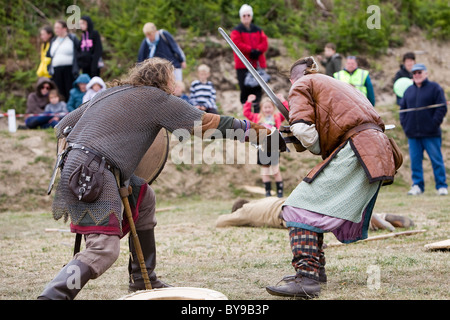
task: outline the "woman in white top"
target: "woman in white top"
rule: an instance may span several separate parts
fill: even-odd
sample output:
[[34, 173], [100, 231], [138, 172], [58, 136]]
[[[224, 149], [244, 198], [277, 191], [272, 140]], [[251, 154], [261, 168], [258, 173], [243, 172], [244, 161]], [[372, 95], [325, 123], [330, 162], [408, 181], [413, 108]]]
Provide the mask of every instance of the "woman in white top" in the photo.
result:
[[64, 97], [67, 102], [69, 98], [69, 93], [75, 79], [79, 72], [79, 68], [77, 62], [77, 50], [79, 42], [78, 38], [75, 35], [68, 32], [68, 28], [66, 22], [62, 21], [57, 21], [54, 25], [54, 30], [56, 37], [54, 38], [48, 51], [48, 56], [52, 58], [50, 70], [50, 74], [52, 75], [52, 79], [56, 84], [60, 92]]

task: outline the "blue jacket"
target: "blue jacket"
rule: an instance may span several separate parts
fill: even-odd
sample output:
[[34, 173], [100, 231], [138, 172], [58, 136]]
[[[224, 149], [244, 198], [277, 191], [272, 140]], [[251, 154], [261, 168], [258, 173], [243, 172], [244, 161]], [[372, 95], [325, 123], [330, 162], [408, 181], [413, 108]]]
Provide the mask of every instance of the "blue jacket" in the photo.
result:
[[408, 138], [441, 137], [441, 130], [440, 126], [447, 112], [447, 106], [444, 91], [437, 83], [430, 81], [427, 79], [423, 82], [421, 87], [417, 87], [416, 84], [411, 85], [405, 92], [403, 98], [400, 103], [400, 110], [418, 108], [438, 104], [443, 104], [445, 106], [417, 111], [400, 113], [400, 121], [405, 133]]
[[77, 79], [73, 82], [73, 87], [70, 91], [70, 95], [69, 99], [67, 103], [67, 108], [69, 112], [73, 111], [80, 106], [83, 102], [83, 96], [87, 93], [85, 92], [80, 92], [78, 84], [80, 83], [84, 83], [88, 84], [90, 80], [90, 76], [87, 74], [80, 74]]
[[[161, 30], [159, 30], [160, 34], [160, 39], [157, 45], [155, 50], [154, 57], [158, 57], [163, 58], [169, 61], [173, 64], [175, 68], [181, 68], [181, 63], [186, 60], [183, 52], [169, 32]], [[149, 58], [150, 48], [145, 38], [141, 44], [138, 54], [138, 62], [141, 62]]]

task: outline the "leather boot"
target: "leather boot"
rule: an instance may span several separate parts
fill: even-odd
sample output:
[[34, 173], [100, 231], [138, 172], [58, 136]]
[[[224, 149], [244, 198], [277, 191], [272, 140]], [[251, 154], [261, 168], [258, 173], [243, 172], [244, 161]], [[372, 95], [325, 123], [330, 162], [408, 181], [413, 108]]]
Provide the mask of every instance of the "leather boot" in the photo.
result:
[[[318, 283], [321, 284], [326, 284], [327, 282], [327, 277], [324, 266], [322, 266], [319, 268], [319, 272]], [[287, 275], [289, 276], [284, 276], [281, 281], [285, 281], [286, 282], [291, 281], [295, 279], [296, 275]]]
[[[270, 286], [266, 287], [267, 292], [273, 295], [286, 297], [303, 298], [313, 298], [319, 296], [320, 292], [320, 286], [319, 282], [313, 279], [305, 277], [298, 274], [290, 278], [286, 277], [284, 278], [275, 286]], [[281, 282], [285, 282], [284, 283], [280, 285]]]
[[78, 293], [90, 279], [92, 275], [89, 266], [78, 260], [71, 260], [68, 264], [64, 266], [55, 278], [46, 286], [44, 290], [38, 298], [38, 300], [73, 300]]
[[279, 181], [281, 182], [276, 182], [277, 197], [280, 198], [284, 197], [283, 196], [283, 181]]
[[271, 195], [271, 183], [270, 181], [268, 182], [264, 182], [265, 190], [265, 195], [266, 197], [270, 197]]
[[323, 266], [322, 265], [319, 269], [319, 278], [318, 282], [322, 284], [327, 283], [327, 276], [325, 271], [325, 267]]
[[[147, 269], [149, 278], [151, 283], [152, 289], [168, 287], [172, 287], [158, 279], [154, 270], [156, 266], [156, 248], [154, 234], [154, 229], [148, 229], [150, 230], [137, 231], [137, 233], [141, 246], [145, 264]], [[133, 241], [130, 236], [129, 241], [130, 256], [128, 269], [130, 277], [129, 284], [129, 291], [133, 292], [146, 289], [140, 266]]]

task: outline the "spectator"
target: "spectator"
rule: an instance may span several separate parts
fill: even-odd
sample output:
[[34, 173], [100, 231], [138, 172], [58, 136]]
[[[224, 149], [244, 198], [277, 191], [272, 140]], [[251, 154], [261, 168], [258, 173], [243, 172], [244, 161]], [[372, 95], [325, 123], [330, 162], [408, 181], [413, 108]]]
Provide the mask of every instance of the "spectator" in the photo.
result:
[[48, 118], [47, 123], [40, 127], [42, 128], [50, 127], [54, 128], [64, 116], [68, 112], [66, 104], [64, 101], [61, 101], [61, 97], [56, 88], [50, 91], [49, 96], [49, 104], [47, 104], [45, 108], [44, 113]]
[[340, 54], [336, 52], [336, 45], [333, 43], [327, 43], [324, 48], [324, 52], [325, 58], [323, 60], [321, 56], [318, 57], [322, 65], [326, 68], [326, 72], [325, 73], [329, 76], [333, 77], [334, 73], [338, 72], [342, 69], [341, 64], [342, 66], [342, 58]]
[[80, 46], [78, 50], [79, 54], [78, 59], [78, 63], [83, 73], [88, 74], [91, 78], [100, 75], [99, 61], [101, 60], [103, 50], [100, 35], [97, 30], [94, 29], [94, 24], [89, 16], [83, 16], [80, 20], [80, 27], [82, 31], [82, 38], [80, 42]]
[[190, 99], [189, 98], [185, 93], [186, 86], [185, 85], [183, 81], [176, 81], [175, 85], [174, 94], [176, 96], [190, 103]]
[[[266, 197], [271, 197], [271, 176], [273, 176], [275, 180], [277, 193], [277, 197], [283, 197], [283, 179], [279, 167], [279, 159], [280, 155], [279, 152], [273, 154], [270, 152], [265, 153], [261, 150], [258, 150], [257, 159], [257, 164], [261, 166], [261, 177], [266, 193]], [[260, 104], [262, 110], [258, 113], [251, 112], [252, 102], [257, 98], [253, 94], [248, 96], [247, 102], [244, 104], [243, 113], [246, 118], [253, 122], [261, 124], [270, 129], [274, 127], [278, 129], [285, 118], [281, 113], [277, 111], [276, 107], [272, 101], [268, 98], [263, 98]], [[288, 110], [289, 109], [288, 102], [282, 95], [278, 95], [279, 98]]]
[[40, 63], [36, 73], [38, 77], [42, 77], [51, 78], [51, 76], [48, 71], [48, 66], [51, 62], [51, 58], [47, 57], [47, 53], [49, 49], [51, 40], [53, 39], [54, 35], [54, 34], [53, 30], [51, 26], [44, 26], [40, 31], [40, 37], [41, 41], [40, 50]]
[[143, 30], [145, 37], [141, 44], [138, 55], [138, 62], [141, 62], [148, 58], [159, 57], [171, 61], [175, 68], [175, 76], [177, 81], [182, 81], [182, 69], [186, 68], [186, 59], [184, 53], [169, 32], [163, 29], [157, 30], [156, 25], [150, 22], [144, 25]]
[[67, 112], [66, 103], [60, 100], [60, 96], [57, 89], [51, 89], [48, 95], [49, 103], [45, 107], [44, 111], [38, 115], [34, 115], [30, 117], [26, 120], [26, 124], [28, 128], [37, 129], [37, 128], [44, 129], [52, 127], [54, 128], [64, 116]]
[[106, 85], [102, 78], [98, 77], [99, 76], [94, 76], [88, 83], [86, 87], [86, 94], [83, 96], [82, 101], [83, 103], [91, 99], [98, 93], [103, 91], [107, 89]]
[[[403, 64], [400, 65], [400, 68], [395, 75], [394, 80], [393, 78], [394, 87], [398, 79], [405, 78], [412, 79], [413, 77], [411, 70], [415, 63], [415, 55], [413, 52], [409, 52], [404, 54], [403, 59]], [[400, 105], [400, 101], [402, 97], [403, 96], [399, 96], [399, 93], [396, 93], [397, 100], [397, 104]]]
[[194, 80], [191, 84], [190, 89], [190, 103], [197, 108], [206, 112], [211, 113], [218, 114], [216, 103], [216, 91], [212, 82], [208, 80], [210, 73], [210, 69], [207, 65], [203, 64], [198, 67], [198, 80]]
[[73, 83], [73, 87], [70, 91], [70, 97], [68, 102], [67, 103], [67, 108], [69, 112], [71, 112], [78, 108], [83, 102], [83, 98], [86, 93], [87, 89], [87, 85], [91, 79], [90, 79], [89, 75], [85, 74], [82, 74], [78, 76], [78, 77]]
[[51, 58], [51, 65], [50, 72], [53, 80], [66, 101], [69, 99], [70, 92], [73, 82], [76, 78], [79, 72], [79, 69], [77, 61], [77, 49], [79, 46], [79, 40], [75, 35], [68, 32], [68, 28], [66, 22], [62, 21], [57, 21], [54, 25], [54, 30], [56, 37], [52, 40], [47, 56]]
[[42, 77], [38, 79], [36, 86], [36, 91], [28, 95], [27, 102], [27, 106], [25, 120], [25, 128], [31, 129], [35, 129], [39, 126], [39, 122], [36, 121], [40, 114], [44, 112], [46, 106], [49, 102], [49, 92], [57, 87], [49, 78]]
[[[259, 67], [263, 69], [267, 67], [266, 62], [265, 53], [268, 48], [268, 41], [267, 37], [261, 28], [252, 23], [253, 15], [253, 10], [251, 6], [244, 4], [239, 11], [241, 22], [231, 33], [230, 37], [236, 45], [249, 61], [255, 68]], [[253, 111], [259, 114], [259, 102], [262, 96], [262, 88], [259, 86], [253, 88], [251, 87], [245, 86], [244, 82], [248, 71], [237, 55], [234, 53], [235, 68], [237, 72], [237, 76], [240, 89], [240, 100], [242, 104], [245, 104], [249, 95], [253, 93], [256, 97]]]
[[374, 107], [375, 105], [375, 98], [374, 91], [368, 71], [358, 68], [358, 64], [355, 56], [349, 56], [346, 60], [346, 67], [342, 70], [338, 72], [334, 73], [334, 78], [349, 83], [365, 95], [369, 100]]
[[412, 174], [412, 187], [407, 195], [418, 195], [424, 193], [425, 187], [422, 164], [424, 151], [426, 151], [431, 161], [435, 180], [435, 186], [439, 195], [448, 195], [445, 167], [441, 150], [442, 138], [442, 134], [440, 126], [447, 112], [447, 105], [444, 92], [440, 85], [434, 82], [428, 80], [427, 68], [422, 64], [415, 64], [412, 69], [414, 84], [409, 87], [405, 92], [399, 108], [404, 111], [428, 106], [442, 104], [439, 107], [409, 112], [410, 111], [400, 113], [400, 121], [408, 140]]

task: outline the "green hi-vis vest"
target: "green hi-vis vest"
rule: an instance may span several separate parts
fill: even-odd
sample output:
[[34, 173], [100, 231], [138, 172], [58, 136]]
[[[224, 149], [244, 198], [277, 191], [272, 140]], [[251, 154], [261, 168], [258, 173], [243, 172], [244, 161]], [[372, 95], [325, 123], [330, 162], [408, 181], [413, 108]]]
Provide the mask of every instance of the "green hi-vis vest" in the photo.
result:
[[367, 97], [367, 89], [364, 85], [368, 75], [370, 73], [366, 70], [361, 69], [357, 68], [351, 76], [348, 72], [349, 71], [344, 70], [334, 73], [334, 78], [348, 83], [352, 85], [358, 89], [360, 91]]

